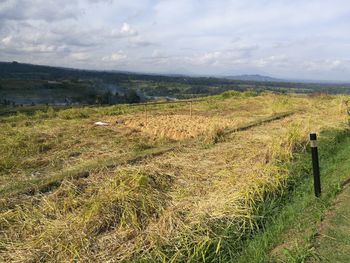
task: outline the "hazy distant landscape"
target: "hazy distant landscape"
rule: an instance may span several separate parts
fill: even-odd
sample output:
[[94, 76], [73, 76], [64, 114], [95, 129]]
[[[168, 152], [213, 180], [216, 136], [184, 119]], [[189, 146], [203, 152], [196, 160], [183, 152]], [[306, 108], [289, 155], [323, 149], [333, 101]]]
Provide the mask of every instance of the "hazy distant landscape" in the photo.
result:
[[191, 98], [218, 94], [228, 90], [243, 91], [251, 90], [256, 92], [271, 91], [278, 93], [311, 93], [316, 92], [333, 94], [344, 93], [350, 93], [350, 84], [322, 83], [301, 83], [284, 81], [258, 75], [243, 75], [223, 78], [215, 77], [169, 76], [165, 75], [145, 74], [105, 71], [93, 71], [26, 64], [15, 62], [0, 62], [0, 104], [16, 106], [25, 105], [43, 105], [106, 104], [131, 103], [163, 99], [176, 99]]

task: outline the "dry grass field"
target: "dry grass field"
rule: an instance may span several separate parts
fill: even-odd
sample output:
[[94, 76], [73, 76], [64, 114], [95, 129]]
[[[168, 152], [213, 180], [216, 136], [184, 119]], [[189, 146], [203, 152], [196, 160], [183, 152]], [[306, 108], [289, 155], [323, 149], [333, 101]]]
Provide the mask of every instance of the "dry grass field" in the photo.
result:
[[[226, 261], [235, 257], [236, 245], [260, 226], [259, 204], [269, 195], [278, 195], [285, 190], [287, 181], [294, 175], [289, 173], [287, 166], [293, 159], [294, 154], [305, 149], [309, 132], [317, 132], [331, 128], [344, 129], [347, 119], [344, 96], [315, 96], [262, 94], [258, 96], [233, 93], [222, 96], [211, 97], [193, 103], [191, 117], [189, 103], [147, 106], [147, 119], [143, 106], [119, 106], [73, 109], [55, 111], [51, 109], [28, 116], [20, 113], [15, 116], [0, 117], [0, 260], [7, 262], [111, 262], [128, 261], [141, 262]], [[96, 121], [108, 122], [109, 126], [95, 126]]]

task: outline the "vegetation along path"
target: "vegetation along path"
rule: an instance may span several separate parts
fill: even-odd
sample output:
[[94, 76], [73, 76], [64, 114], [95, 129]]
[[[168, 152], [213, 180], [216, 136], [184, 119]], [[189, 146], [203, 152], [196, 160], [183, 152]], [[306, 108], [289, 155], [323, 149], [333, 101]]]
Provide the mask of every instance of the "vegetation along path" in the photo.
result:
[[[316, 250], [320, 260], [327, 262], [350, 262], [350, 189], [349, 185], [346, 185], [344, 190], [340, 193], [335, 202], [333, 206], [327, 214], [326, 212], [325, 220], [320, 224], [319, 229], [319, 238], [315, 241]], [[350, 163], [350, 158], [346, 161]]]
[[272, 201], [264, 203], [264, 208], [272, 212], [270, 220], [264, 225], [264, 230], [243, 245], [242, 253], [236, 262], [350, 262], [349, 250], [350, 246], [349, 240], [350, 226], [349, 222], [350, 212], [350, 190], [349, 185], [342, 186], [349, 179], [350, 161], [350, 135], [348, 131], [330, 130], [322, 133], [322, 138], [319, 143], [322, 189], [322, 195], [319, 199], [314, 197], [313, 184], [310, 167], [310, 152], [306, 152], [300, 155], [290, 167], [290, 171], [295, 174], [309, 174], [304, 179], [294, 185], [293, 189], [285, 193], [285, 197], [277, 203]]

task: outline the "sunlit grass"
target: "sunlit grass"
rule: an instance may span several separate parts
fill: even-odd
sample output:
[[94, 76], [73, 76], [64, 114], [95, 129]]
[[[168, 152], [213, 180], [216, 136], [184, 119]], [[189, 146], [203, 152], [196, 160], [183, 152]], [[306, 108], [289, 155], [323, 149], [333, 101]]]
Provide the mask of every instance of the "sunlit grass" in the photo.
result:
[[[119, 106], [41, 111], [30, 116], [20, 113], [15, 116], [5, 117], [0, 120], [2, 142], [0, 167], [2, 187], [6, 189], [1, 203], [0, 228], [0, 253], [5, 261], [19, 262], [100, 261], [126, 260], [171, 261], [224, 261], [234, 257], [237, 252], [236, 244], [259, 229], [261, 219], [259, 208], [267, 196], [278, 196], [283, 193], [292, 174], [287, 170], [287, 164], [293, 161], [295, 153], [305, 151], [309, 131], [319, 131], [330, 127], [342, 129], [347, 120], [342, 96], [320, 97], [293, 96], [268, 94], [261, 95], [228, 93], [193, 104], [193, 117], [189, 113], [189, 105], [149, 107], [147, 120], [142, 106]], [[51, 177], [53, 185], [44, 191], [30, 191], [25, 195], [17, 189], [33, 182], [47, 182]], [[106, 121], [111, 125], [104, 127], [93, 126], [94, 121]], [[73, 176], [82, 172], [89, 172], [83, 176]], [[278, 116], [287, 112], [291, 114]]]

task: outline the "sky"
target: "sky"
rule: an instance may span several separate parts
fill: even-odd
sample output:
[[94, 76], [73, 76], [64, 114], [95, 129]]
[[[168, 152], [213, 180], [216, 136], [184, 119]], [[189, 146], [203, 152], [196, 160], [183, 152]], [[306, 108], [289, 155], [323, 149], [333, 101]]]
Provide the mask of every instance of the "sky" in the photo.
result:
[[8, 61], [99, 70], [116, 70], [140, 72], [209, 75], [261, 74], [280, 78], [297, 79], [350, 81], [350, 1], [345, 0], [182, 0], [17, 0], [0, 0], [0, 61]]

